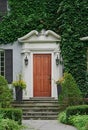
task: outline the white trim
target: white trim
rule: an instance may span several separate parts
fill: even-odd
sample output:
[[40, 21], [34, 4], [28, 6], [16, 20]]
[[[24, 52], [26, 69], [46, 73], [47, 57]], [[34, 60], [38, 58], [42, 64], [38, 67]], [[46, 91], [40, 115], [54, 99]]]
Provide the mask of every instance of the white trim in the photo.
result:
[[[30, 52], [30, 56], [29, 53], [27, 55], [28, 59], [30, 57], [29, 62], [30, 62], [28, 66], [24, 66], [23, 68], [23, 72], [25, 76], [26, 81], [28, 82], [27, 93], [29, 94], [25, 95], [24, 94], [24, 99], [30, 99], [28, 98], [33, 97], [33, 55], [36, 54], [51, 54], [51, 97], [53, 97], [57, 98], [57, 92], [56, 85], [54, 81], [55, 80], [56, 80], [62, 76], [62, 71], [61, 73], [62, 69], [61, 65], [57, 66], [56, 65], [56, 61], [55, 60], [57, 55], [58, 54], [53, 52], [55, 51], [47, 51], [49, 50], [45, 51], [43, 51], [39, 50], [41, 51], [36, 51], [33, 50]], [[26, 54], [27, 53], [24, 53], [24, 58]], [[30, 81], [27, 80], [30, 79]], [[29, 75], [26, 75], [27, 74]]]
[[[57, 98], [57, 92], [56, 85], [54, 81], [55, 80], [56, 80], [62, 76], [62, 69], [61, 65], [56, 66], [58, 65], [56, 65], [56, 60], [55, 60], [58, 54], [58, 58], [60, 55], [60, 50], [59, 45], [58, 45], [55, 43], [53, 43], [53, 46], [50, 46], [50, 44], [47, 44], [44, 49], [44, 45], [45, 44], [41, 43], [41, 48], [38, 48], [38, 45], [40, 46], [40, 44], [37, 45], [38, 44], [33, 45], [34, 44], [29, 44], [25, 43], [22, 48], [23, 49], [21, 53], [23, 54], [23, 59], [24, 61], [24, 57], [27, 55], [29, 61], [28, 66], [25, 66], [24, 64], [23, 71], [27, 84], [27, 93], [29, 94], [25, 95], [24, 94], [24, 99], [30, 99], [28, 98], [33, 97], [33, 54], [51, 54], [51, 97], [53, 97]], [[31, 79], [30, 80], [30, 81], [27, 80]], [[50, 47], [52, 48], [49, 48]]]
[[[21, 55], [22, 53], [23, 65], [23, 70], [24, 78], [27, 84], [27, 89], [26, 87], [27, 93], [27, 95], [24, 95], [24, 99], [30, 99], [28, 98], [33, 97], [33, 55], [36, 54], [50, 54], [51, 56], [51, 97], [53, 97], [57, 98], [57, 90], [56, 85], [54, 81], [55, 80], [56, 80], [62, 76], [62, 66], [60, 65], [57, 66], [56, 63], [57, 54], [60, 59], [60, 46], [59, 42], [61, 41], [61, 37], [57, 34], [54, 32], [50, 30], [44, 31], [46, 30], [41, 30], [43, 31], [39, 32], [35, 30], [32, 31], [26, 35], [20, 38], [18, 38], [18, 42], [24, 43], [22, 45]], [[28, 64], [26, 67], [24, 64], [24, 59], [26, 55], [28, 59]], [[57, 43], [58, 41], [58, 45]]]
[[47, 30], [45, 33], [46, 37], [47, 36], [50, 34], [61, 40], [61, 37], [54, 32], [50, 30]]
[[[43, 42], [41, 43], [45, 42], [43, 43], [52, 42], [50, 43], [55, 42], [61, 41], [61, 37], [59, 35], [54, 32], [50, 30], [45, 31], [43, 30], [40, 32], [39, 32], [35, 30], [34, 30], [30, 32], [24, 36], [20, 38], [18, 38], [18, 42], [23, 43], [38, 43]], [[52, 39], [48, 39], [49, 37], [48, 38], [49, 35], [54, 37], [54, 39], [50, 40]], [[32, 37], [34, 36], [34, 37], [32, 40], [31, 37]]]
[[80, 38], [81, 41], [87, 41], [88, 40], [88, 36]]
[[55, 52], [53, 53], [60, 53], [62, 51], [58, 50], [55, 50], [55, 48], [32, 48], [34, 49], [30, 48], [30, 50], [25, 49], [21, 51], [21, 54], [29, 53], [30, 54], [32, 52], [36, 52], [34, 53], [38, 52], [41, 53], [39, 52], [43, 52], [47, 51], [49, 53], [53, 51]]
[[30, 51], [41, 51], [39, 52], [44, 51], [54, 51], [55, 48], [32, 48], [34, 49], [30, 48]]
[[34, 30], [30, 32], [24, 36], [20, 38], [17, 39], [19, 40], [17, 41], [22, 42], [22, 40], [24, 40], [30, 37], [35, 34], [37, 36], [38, 35], [38, 31]]
[[46, 44], [50, 42], [52, 43], [56, 42], [60, 42], [61, 40], [60, 39], [56, 40], [52, 40], [52, 41], [45, 39], [47, 40], [37, 40], [33, 39], [35, 40], [22, 40], [24, 41], [18, 40], [20, 43], [37, 43], [35, 44], [40, 43], [41, 43], [41, 42]]
[[30, 54], [31, 51], [28, 49], [23, 49], [21, 52], [21, 54], [28, 53]]

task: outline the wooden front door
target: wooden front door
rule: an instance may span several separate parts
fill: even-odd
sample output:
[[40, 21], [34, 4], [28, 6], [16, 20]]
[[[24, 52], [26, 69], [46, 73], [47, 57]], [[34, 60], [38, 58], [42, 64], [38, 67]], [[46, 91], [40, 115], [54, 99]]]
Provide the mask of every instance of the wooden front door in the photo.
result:
[[51, 95], [51, 54], [34, 54], [33, 57], [33, 83], [34, 91], [33, 89], [34, 93], [34, 97], [50, 97]]

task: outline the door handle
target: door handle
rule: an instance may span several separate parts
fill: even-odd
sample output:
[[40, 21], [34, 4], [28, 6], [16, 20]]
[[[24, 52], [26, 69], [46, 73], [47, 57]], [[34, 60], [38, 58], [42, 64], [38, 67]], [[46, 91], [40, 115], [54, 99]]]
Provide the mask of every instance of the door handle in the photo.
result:
[[50, 75], [48, 79], [50, 83], [51, 85], [51, 77]]
[[51, 76], [50, 77], [49, 75], [48, 80], [51, 80]]

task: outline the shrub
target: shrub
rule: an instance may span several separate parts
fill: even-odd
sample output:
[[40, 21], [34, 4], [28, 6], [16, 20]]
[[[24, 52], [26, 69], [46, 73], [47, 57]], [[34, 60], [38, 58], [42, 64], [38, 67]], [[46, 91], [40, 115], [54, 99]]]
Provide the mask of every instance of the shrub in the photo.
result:
[[8, 119], [1, 119], [0, 122], [0, 130], [22, 130], [23, 127], [20, 125], [15, 121], [7, 118]]
[[8, 84], [6, 80], [3, 76], [0, 76], [0, 107], [5, 108], [6, 107], [10, 107], [12, 99], [12, 95], [11, 91], [8, 86]]
[[82, 105], [78, 106], [71, 106], [66, 109], [66, 111], [62, 112], [58, 115], [58, 120], [63, 123], [72, 125], [76, 127], [77, 127], [78, 130], [88, 130], [88, 105]]
[[87, 130], [88, 130], [88, 120], [85, 127], [86, 129]]
[[69, 118], [71, 116], [79, 114], [80, 115], [88, 115], [88, 105], [81, 105], [77, 106], [71, 106], [66, 109], [66, 117]]
[[60, 104], [65, 104], [66, 106], [77, 105], [80, 103], [81, 103], [82, 99], [81, 92], [78, 87], [75, 80], [74, 79], [70, 73], [64, 73], [63, 79], [64, 79], [62, 83], [61, 82], [62, 87], [62, 91], [59, 97], [59, 100]]
[[74, 115], [69, 117], [69, 120], [66, 119], [66, 111], [62, 112], [61, 112], [58, 117], [58, 119], [61, 123], [68, 124], [75, 126], [78, 130], [88, 130], [88, 115]]
[[84, 100], [84, 104], [87, 104], [88, 106], [88, 98], [84, 98], [83, 102]]
[[88, 130], [86, 125], [88, 122], [88, 115], [77, 115], [75, 116], [71, 116], [69, 119], [69, 124], [71, 124], [78, 128], [78, 130]]
[[4, 115], [3, 116], [4, 119], [8, 118], [16, 121], [20, 124], [22, 123], [22, 110], [21, 109], [7, 108], [3, 108], [5, 109], [1, 108], [0, 111], [0, 115]]
[[66, 116], [66, 111], [61, 112], [58, 116], [58, 120], [62, 123], [66, 124], [67, 123]]

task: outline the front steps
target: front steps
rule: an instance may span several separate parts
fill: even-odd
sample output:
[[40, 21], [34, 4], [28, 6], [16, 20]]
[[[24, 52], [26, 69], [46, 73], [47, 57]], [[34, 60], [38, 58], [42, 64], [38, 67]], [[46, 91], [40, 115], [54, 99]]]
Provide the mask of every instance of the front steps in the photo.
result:
[[48, 120], [52, 120], [57, 119], [57, 116], [60, 110], [60, 108], [58, 104], [58, 100], [57, 100], [53, 98], [31, 98], [28, 100], [24, 100], [20, 102], [18, 102], [14, 101], [13, 106], [13, 107], [18, 108], [22, 108], [23, 112], [23, 119], [27, 120], [29, 119], [33, 119], [38, 120], [36, 119]]

